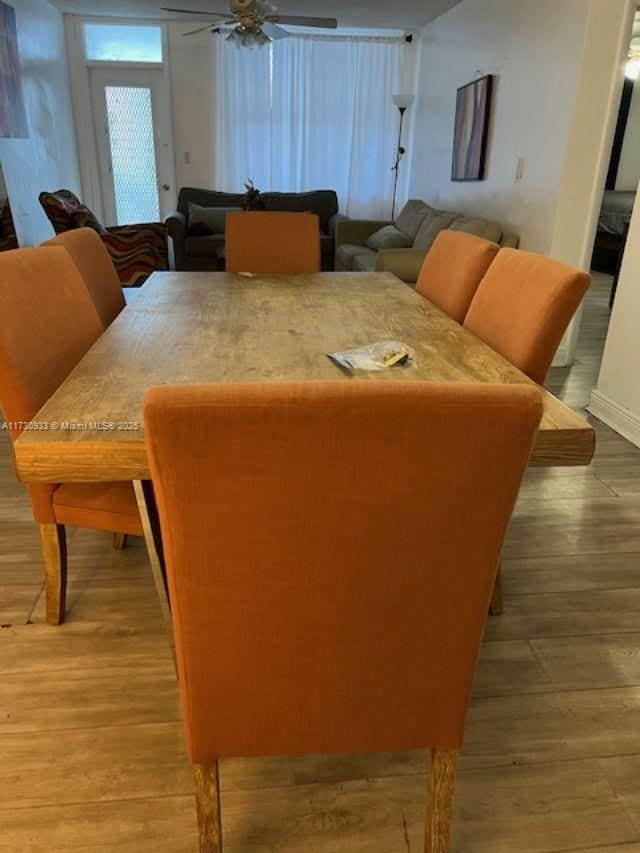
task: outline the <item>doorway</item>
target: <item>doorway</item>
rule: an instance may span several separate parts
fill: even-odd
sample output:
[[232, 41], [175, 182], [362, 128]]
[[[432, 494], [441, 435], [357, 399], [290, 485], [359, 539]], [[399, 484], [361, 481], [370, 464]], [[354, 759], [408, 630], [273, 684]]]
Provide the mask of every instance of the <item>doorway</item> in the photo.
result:
[[91, 92], [99, 174], [104, 216], [107, 224], [126, 225], [159, 220], [171, 212], [172, 202], [170, 177], [173, 166], [170, 119], [167, 115], [162, 95], [163, 69], [115, 68], [92, 68], [91, 73]]

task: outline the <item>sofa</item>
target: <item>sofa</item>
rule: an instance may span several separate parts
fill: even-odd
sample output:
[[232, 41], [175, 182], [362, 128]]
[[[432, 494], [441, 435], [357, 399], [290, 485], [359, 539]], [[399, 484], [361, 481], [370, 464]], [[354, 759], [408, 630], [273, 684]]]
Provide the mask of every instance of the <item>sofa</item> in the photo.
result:
[[[221, 268], [220, 250], [224, 247], [224, 225], [217, 226], [218, 230], [212, 232], [199, 226], [190, 226], [190, 205], [196, 205], [200, 208], [217, 209], [222, 208], [241, 209], [244, 195], [190, 188], [181, 188], [178, 200], [178, 210], [167, 217], [165, 222], [173, 242], [175, 266], [177, 270], [214, 271]], [[309, 212], [315, 213], [320, 217], [322, 270], [333, 270], [335, 248], [334, 237], [337, 224], [348, 218], [339, 213], [337, 194], [332, 190], [319, 190], [303, 193], [268, 192], [260, 194], [267, 210]]]
[[426, 255], [439, 232], [446, 229], [474, 234], [497, 243], [505, 247], [518, 247], [518, 238], [514, 235], [504, 233], [500, 223], [477, 218], [471, 218], [459, 213], [439, 210], [418, 199], [408, 201], [394, 222], [379, 220], [348, 220], [337, 223], [335, 239], [336, 246], [335, 269], [339, 271], [390, 271], [409, 284], [415, 284]]

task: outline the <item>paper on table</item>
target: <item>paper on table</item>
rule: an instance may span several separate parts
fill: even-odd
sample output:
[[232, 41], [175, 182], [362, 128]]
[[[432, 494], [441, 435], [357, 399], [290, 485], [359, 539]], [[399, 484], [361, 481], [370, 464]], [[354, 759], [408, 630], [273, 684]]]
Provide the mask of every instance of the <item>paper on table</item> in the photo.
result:
[[381, 371], [390, 369], [394, 367], [406, 367], [414, 364], [413, 353], [407, 345], [397, 341], [383, 341], [341, 352], [329, 353], [328, 357], [341, 367], [348, 370], [375, 371]]

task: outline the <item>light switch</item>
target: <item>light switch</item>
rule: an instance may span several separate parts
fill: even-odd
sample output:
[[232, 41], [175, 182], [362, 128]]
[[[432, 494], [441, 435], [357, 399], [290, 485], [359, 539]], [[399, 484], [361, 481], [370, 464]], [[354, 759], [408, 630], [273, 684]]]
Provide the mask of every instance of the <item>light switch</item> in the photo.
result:
[[525, 164], [524, 158], [520, 157], [517, 160], [515, 176], [515, 180], [520, 180], [523, 178], [524, 170], [524, 162]]

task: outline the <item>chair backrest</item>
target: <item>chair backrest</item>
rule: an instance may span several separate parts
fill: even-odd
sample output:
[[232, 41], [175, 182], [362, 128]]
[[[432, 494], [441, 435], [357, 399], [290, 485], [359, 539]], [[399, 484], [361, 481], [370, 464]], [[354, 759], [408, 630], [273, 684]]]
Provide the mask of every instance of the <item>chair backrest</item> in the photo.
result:
[[[86, 286], [67, 252], [61, 246], [21, 249], [0, 253], [0, 404], [13, 439], [22, 432], [21, 424], [30, 422], [104, 330], [103, 326]], [[54, 520], [50, 505], [51, 488], [34, 486], [29, 489], [36, 521], [46, 522]]]
[[503, 539], [542, 412], [541, 394], [534, 386], [451, 383], [335, 382], [226, 384], [152, 389], [144, 403], [145, 430], [164, 539], [188, 745], [192, 760], [203, 764], [221, 756], [374, 751], [430, 746], [458, 748]]
[[97, 233], [89, 228], [82, 228], [63, 233], [46, 242], [45, 246], [55, 245], [63, 247], [68, 252], [86, 284], [97, 311], [106, 329], [125, 306], [122, 288], [117, 272], [106, 247]]
[[225, 247], [227, 272], [247, 272], [259, 274], [289, 274], [318, 272], [321, 267], [319, 219], [316, 214], [265, 211], [227, 213]]
[[563, 334], [592, 281], [588, 274], [551, 258], [515, 249], [501, 249], [478, 287], [464, 322], [464, 326], [511, 362], [536, 382], [543, 384]]
[[416, 290], [440, 308], [459, 323], [463, 322], [478, 286], [500, 249], [497, 244], [471, 234], [449, 230], [444, 230], [439, 233], [426, 257], [417, 281]]
[[62, 189], [52, 192], [40, 192], [39, 201], [51, 223], [56, 234], [82, 227], [89, 227], [100, 233], [105, 232], [104, 228], [91, 210], [70, 190]]

